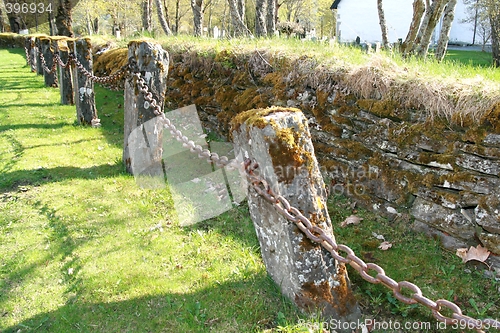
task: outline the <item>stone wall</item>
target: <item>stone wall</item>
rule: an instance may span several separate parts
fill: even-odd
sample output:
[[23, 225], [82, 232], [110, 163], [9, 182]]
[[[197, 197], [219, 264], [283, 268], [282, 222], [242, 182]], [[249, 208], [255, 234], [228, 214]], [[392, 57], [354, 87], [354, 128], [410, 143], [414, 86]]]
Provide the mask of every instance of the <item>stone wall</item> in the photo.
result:
[[[487, 112], [470, 120], [466, 114], [439, 117], [439, 110], [425, 110], [425, 98], [407, 97], [389, 98], [383, 95], [391, 89], [402, 91], [407, 88], [390, 86], [376, 67], [370, 67], [364, 71], [372, 77], [363, 77], [363, 72], [358, 72], [355, 85], [368, 80], [368, 93], [356, 93], [348, 83], [353, 79], [348, 71], [340, 65], [334, 69], [325, 67], [313, 59], [299, 56], [293, 58], [257, 51], [236, 54], [228, 50], [204, 52], [194, 51], [174, 45], [165, 45], [171, 56], [166, 107], [173, 109], [195, 103], [206, 128], [228, 139], [230, 121], [238, 112], [275, 105], [301, 108], [308, 118], [316, 153], [331, 194], [344, 194], [354, 199], [361, 205], [441, 239], [446, 247], [451, 249], [481, 243], [494, 253], [500, 253], [500, 104], [493, 104]], [[455, 97], [450, 95], [451, 104]]]

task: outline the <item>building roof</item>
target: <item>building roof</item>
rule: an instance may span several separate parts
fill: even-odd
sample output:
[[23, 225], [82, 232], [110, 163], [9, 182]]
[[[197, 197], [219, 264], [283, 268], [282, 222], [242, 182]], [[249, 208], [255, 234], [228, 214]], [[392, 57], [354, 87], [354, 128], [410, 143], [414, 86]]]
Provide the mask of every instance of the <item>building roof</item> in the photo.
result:
[[335, 0], [331, 6], [330, 9], [333, 10], [333, 9], [337, 9], [339, 4], [341, 1], [342, 0]]

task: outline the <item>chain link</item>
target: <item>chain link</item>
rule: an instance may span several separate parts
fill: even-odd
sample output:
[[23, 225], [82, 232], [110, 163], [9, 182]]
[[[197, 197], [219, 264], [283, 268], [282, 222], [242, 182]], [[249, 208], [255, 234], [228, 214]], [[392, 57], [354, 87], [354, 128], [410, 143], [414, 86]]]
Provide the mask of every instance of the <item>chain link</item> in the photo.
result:
[[[288, 200], [282, 196], [276, 194], [265, 180], [254, 172], [259, 168], [257, 163], [248, 158], [242, 163], [250, 186], [285, 218], [296, 225], [310, 240], [319, 244], [329, 252], [336, 261], [351, 265], [365, 281], [375, 284], [381, 284], [390, 289], [398, 300], [406, 304], [420, 304], [430, 309], [436, 319], [447, 324], [457, 324], [464, 325], [481, 333], [485, 332], [483, 328], [500, 328], [500, 321], [492, 319], [484, 319], [478, 320], [462, 314], [461, 310], [456, 304], [441, 298], [435, 302], [423, 296], [421, 289], [414, 284], [406, 281], [398, 282], [386, 275], [384, 269], [375, 263], [366, 263], [354, 253], [352, 249], [346, 245], [339, 244], [322, 229], [315, 225], [295, 207], [291, 206]], [[237, 168], [240, 163], [235, 160], [229, 160], [226, 156], [221, 157], [198, 145], [191, 141], [178, 130], [165, 115], [159, 104], [154, 98], [141, 74], [137, 70], [133, 76], [139, 90], [143, 95], [146, 109], [153, 108], [154, 114], [162, 119], [165, 128], [169, 130], [172, 136], [182, 143], [184, 147], [197, 154], [202, 159], [206, 159], [220, 167], [228, 167]], [[452, 311], [452, 316], [448, 317], [439, 312], [445, 309]], [[411, 296], [405, 296], [402, 290], [408, 290]], [[347, 256], [341, 256], [338, 252], [345, 252]], [[374, 276], [368, 272], [374, 271]], [[131, 68], [135, 67], [132, 62]]]
[[[57, 61], [55, 61], [55, 53], [54, 56], [53, 63], [51, 68], [49, 69], [47, 65], [46, 60], [42, 52], [39, 52], [39, 54], [43, 70], [48, 74], [54, 74], [57, 70]], [[56, 80], [57, 82], [57, 77]]]
[[32, 64], [31, 57], [30, 57], [28, 48], [25, 45], [24, 50], [25, 48], [25, 53], [28, 66], [32, 67]]
[[[229, 159], [225, 156], [220, 156], [198, 145], [182, 134], [166, 116], [158, 102], [154, 99], [133, 58], [117, 72], [107, 77], [98, 77], [89, 72], [76, 58], [71, 52], [70, 59], [66, 65], [73, 61], [83, 74], [98, 83], [109, 84], [117, 81], [126, 75], [129, 69], [133, 74], [132, 78], [145, 99], [144, 108], [152, 108], [155, 115], [159, 117], [175, 139], [182, 142], [183, 146], [203, 159], [220, 167], [225, 167], [229, 170], [244, 168], [246, 177], [250, 185], [256, 192], [276, 209], [284, 218], [293, 223], [312, 241], [319, 244], [329, 252], [336, 261], [349, 265], [358, 272], [363, 279], [373, 284], [380, 284], [390, 289], [398, 300], [406, 304], [419, 304], [430, 309], [435, 319], [450, 325], [461, 324], [480, 333], [486, 333], [483, 329], [492, 328], [500, 328], [500, 321], [492, 319], [477, 319], [464, 315], [459, 306], [452, 302], [442, 299], [435, 301], [423, 296], [421, 289], [414, 284], [406, 281], [397, 282], [386, 274], [383, 268], [373, 263], [367, 263], [357, 256], [351, 248], [343, 244], [338, 244], [320, 227], [313, 225], [311, 221], [296, 208], [290, 205], [289, 201], [282, 196], [276, 194], [265, 180], [255, 173], [258, 168], [258, 164], [247, 157], [242, 164], [235, 159]], [[444, 309], [452, 312], [451, 317], [441, 314]], [[46, 67], [45, 62], [41, 54], [42, 64]], [[347, 253], [343, 257], [340, 252]], [[60, 59], [57, 55], [58, 63]]]
[[229, 159], [225, 156], [220, 157], [218, 154], [206, 149], [199, 145], [197, 145], [191, 140], [182, 134], [171, 121], [167, 118], [160, 105], [154, 98], [141, 74], [137, 69], [134, 59], [129, 59], [129, 63], [132, 70], [135, 71], [132, 77], [139, 90], [142, 94], [145, 100], [144, 107], [146, 109], [152, 108], [155, 115], [160, 118], [164, 126], [176, 140], [182, 143], [184, 147], [188, 149], [193, 153], [197, 154], [200, 159], [204, 159], [211, 163], [213, 162], [216, 166], [221, 168], [225, 167], [229, 170], [233, 170], [239, 168], [240, 163], [235, 159]]
[[[381, 284], [390, 289], [398, 300], [406, 304], [420, 304], [430, 309], [434, 317], [438, 320], [447, 324], [453, 325], [465, 326], [478, 332], [485, 332], [482, 328], [495, 328], [500, 329], [500, 321], [492, 319], [475, 319], [463, 314], [461, 310], [456, 304], [446, 300], [440, 299], [435, 302], [423, 296], [420, 288], [414, 284], [406, 281], [397, 282], [385, 274], [383, 268], [376, 264], [372, 263], [365, 263], [362, 259], [355, 255], [354, 251], [347, 246], [342, 244], [337, 244], [325, 231], [318, 227], [313, 225], [308, 218], [295, 208], [291, 206], [287, 200], [283, 197], [275, 194], [269, 185], [262, 179], [255, 175], [255, 163], [246, 160], [245, 167], [247, 177], [253, 189], [258, 193], [267, 201], [275, 207], [278, 212], [288, 220], [295, 223], [299, 229], [303, 231], [308, 238], [313, 241], [322, 245], [337, 261], [348, 264], [356, 270], [364, 280], [374, 284]], [[447, 317], [440, 312], [445, 309], [451, 311], [451, 317]], [[402, 290], [408, 290], [411, 296], [405, 296]], [[345, 252], [347, 256], [341, 256], [338, 252]], [[373, 275], [368, 273], [373, 270]]]
[[85, 68], [85, 66], [81, 63], [72, 51], [69, 55], [70, 59], [80, 71], [81, 73], [92, 81], [105, 85], [107, 85], [113, 90], [119, 90], [120, 87], [118, 83], [121, 79], [125, 77], [129, 72], [129, 64], [125, 65], [112, 75], [101, 77], [95, 75]]

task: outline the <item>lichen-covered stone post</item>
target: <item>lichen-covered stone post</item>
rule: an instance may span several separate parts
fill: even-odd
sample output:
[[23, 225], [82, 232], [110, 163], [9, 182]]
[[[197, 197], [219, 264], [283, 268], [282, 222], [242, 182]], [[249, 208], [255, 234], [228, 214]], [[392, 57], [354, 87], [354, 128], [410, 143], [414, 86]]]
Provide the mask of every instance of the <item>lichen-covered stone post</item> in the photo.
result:
[[61, 104], [66, 105], [73, 105], [74, 103], [73, 81], [72, 78], [72, 69], [71, 65], [72, 64], [68, 64], [69, 59], [69, 54], [68, 41], [66, 39], [62, 39], [58, 40], [54, 40], [54, 46], [55, 52], [58, 52], [59, 57], [63, 63], [69, 65], [65, 67], [59, 66], [59, 84], [61, 100]]
[[27, 64], [29, 65], [32, 72], [36, 72], [37, 68], [37, 54], [35, 46], [35, 38], [33, 37], [26, 37], [25, 42], [25, 46], [27, 50], [27, 57], [28, 55]]
[[[54, 57], [54, 51], [52, 47], [52, 42], [51, 38], [47, 37], [41, 37], [40, 40], [41, 48], [41, 52], [45, 60], [46, 66], [48, 70], [52, 69], [55, 60]], [[44, 79], [46, 87], [58, 87], [57, 78], [57, 72], [48, 72], [44, 69]]]
[[[91, 125], [94, 127], [100, 127], [100, 121], [98, 118], [95, 103], [94, 82], [83, 73], [77, 66], [73, 66], [73, 78], [74, 100], [76, 107], [78, 124]], [[71, 53], [72, 51], [79, 62], [88, 72], [93, 73], [93, 59], [90, 39], [86, 38], [82, 38], [68, 43]]]
[[[137, 78], [133, 76], [125, 82], [124, 121], [124, 144], [123, 159], [128, 172], [132, 173], [133, 166], [147, 161], [136, 161], [133, 159], [148, 159], [151, 172], [156, 173], [161, 172], [162, 142], [163, 128], [159, 118], [155, 116], [153, 107], [146, 105], [144, 97], [137, 87]], [[169, 54], [158, 44], [146, 41], [138, 40], [136, 41], [131, 41], [128, 46], [128, 58], [132, 61], [136, 61], [137, 69], [145, 81], [149, 91], [162, 109], [163, 108], [167, 86], [167, 79], [169, 64]], [[130, 133], [138, 127], [141, 127], [145, 136], [144, 140], [139, 140], [135, 135], [133, 140], [129, 140]], [[135, 144], [134, 153], [129, 149], [131, 144]], [[137, 145], [139, 141], [144, 143], [139, 150]]]
[[[248, 198], [250, 212], [260, 243], [262, 255], [268, 273], [281, 288], [282, 293], [289, 297], [298, 307], [306, 312], [316, 313], [319, 309], [326, 320], [333, 320], [346, 326], [350, 323], [355, 323], [360, 317], [360, 311], [351, 290], [345, 266], [335, 261], [330, 254], [319, 245], [311, 241], [291, 222], [278, 213], [276, 209], [250, 187]], [[232, 134], [236, 154], [252, 158], [260, 165], [256, 171], [266, 180], [275, 193], [283, 196], [315, 225], [320, 227], [333, 237], [331, 223], [326, 205], [326, 190], [315, 156], [306, 117], [298, 109], [274, 107], [269, 109], [251, 110], [238, 115], [232, 122]], [[352, 330], [338, 329], [338, 332], [352, 332]]]
[[40, 38], [42, 37], [35, 37], [35, 47], [36, 47], [35, 51], [36, 59], [37, 59], [36, 66], [36, 73], [39, 75], [43, 75], [44, 71], [42, 65], [41, 58], [40, 60], [41, 48], [41, 43]]

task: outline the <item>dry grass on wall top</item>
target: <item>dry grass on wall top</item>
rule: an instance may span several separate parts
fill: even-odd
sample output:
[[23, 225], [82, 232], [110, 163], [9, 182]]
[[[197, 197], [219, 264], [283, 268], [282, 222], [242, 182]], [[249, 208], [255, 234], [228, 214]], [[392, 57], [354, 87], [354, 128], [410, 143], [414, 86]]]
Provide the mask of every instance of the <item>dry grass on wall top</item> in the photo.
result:
[[[496, 81], [483, 79], [480, 75], [470, 79], [458, 79], [452, 76], [448, 78], [437, 75], [421, 74], [419, 67], [397, 63], [389, 55], [363, 55], [364, 62], [351, 64], [342, 57], [342, 53], [350, 54], [357, 51], [343, 47], [339, 47], [323, 58], [314, 52], [309, 55], [305, 49], [301, 55], [279, 43], [267, 44], [267, 49], [258, 47], [259, 41], [245, 45], [230, 42], [204, 41], [197, 43], [177, 39], [175, 43], [163, 43], [163, 47], [171, 54], [171, 69], [179, 67], [196, 78], [230, 78], [234, 81], [227, 83], [239, 86], [252, 86], [272, 85], [274, 95], [279, 101], [297, 97], [285, 95], [294, 88], [309, 89], [326, 92], [337, 91], [353, 94], [359, 98], [389, 101], [403, 109], [422, 110], [426, 119], [444, 118], [450, 123], [465, 127], [475, 125], [490, 125], [498, 133], [500, 125], [494, 120], [500, 101], [500, 87]], [[123, 64], [126, 58], [123, 51], [107, 51], [97, 58], [97, 69], [105, 67], [108, 73], [112, 66]], [[328, 93], [318, 100], [318, 108], [325, 109], [329, 107]], [[236, 74], [245, 72], [245, 77], [236, 78]], [[180, 72], [175, 74], [182, 76]]]
[[464, 80], [445, 79], [432, 77], [420, 77], [419, 73], [411, 72], [406, 67], [402, 69], [398, 64], [385, 57], [374, 56], [371, 62], [352, 69], [345, 75], [343, 84], [349, 91], [361, 98], [368, 99], [390, 100], [399, 103], [403, 108], [424, 110], [431, 121], [436, 118], [443, 118], [453, 124], [464, 126], [479, 125], [484, 123], [493, 108], [500, 103], [500, 86], [484, 80], [480, 77]]
[[128, 48], [116, 48], [103, 52], [102, 54], [94, 56], [94, 62], [93, 64], [95, 73], [105, 75], [109, 75], [114, 73], [128, 63]]

